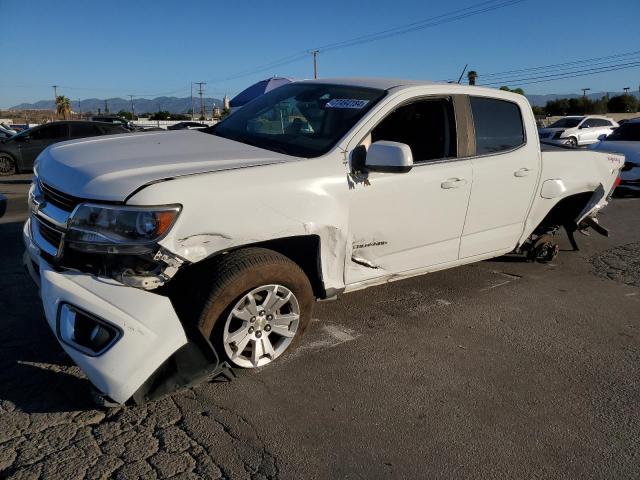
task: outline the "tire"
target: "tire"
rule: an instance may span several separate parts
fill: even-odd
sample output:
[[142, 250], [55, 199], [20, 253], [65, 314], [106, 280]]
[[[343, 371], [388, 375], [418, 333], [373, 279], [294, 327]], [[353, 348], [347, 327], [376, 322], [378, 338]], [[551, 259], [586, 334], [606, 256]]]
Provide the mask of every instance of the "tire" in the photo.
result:
[[263, 366], [297, 347], [304, 332], [309, 325], [315, 300], [309, 279], [298, 265], [279, 253], [263, 248], [247, 248], [223, 256], [214, 268], [213, 281], [197, 325], [203, 334], [207, 336], [220, 356], [225, 358], [235, 367], [254, 368]]
[[577, 148], [578, 146], [578, 142], [576, 138], [574, 137], [569, 137], [568, 142], [567, 140], [567, 145], [573, 148]]
[[6, 176], [11, 175], [16, 173], [17, 171], [16, 163], [12, 156], [8, 154], [4, 153], [0, 153], [0, 176]]

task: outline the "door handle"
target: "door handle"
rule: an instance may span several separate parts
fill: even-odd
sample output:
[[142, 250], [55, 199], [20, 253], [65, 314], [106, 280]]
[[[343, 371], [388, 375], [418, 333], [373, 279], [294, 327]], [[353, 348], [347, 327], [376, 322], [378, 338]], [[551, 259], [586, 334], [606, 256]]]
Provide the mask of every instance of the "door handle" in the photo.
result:
[[514, 176], [519, 177], [524, 177], [528, 175], [531, 171], [529, 168], [522, 168], [514, 172]]
[[451, 178], [446, 180], [441, 183], [441, 188], [443, 189], [447, 189], [458, 188], [463, 186], [467, 184], [467, 180], [463, 178]]

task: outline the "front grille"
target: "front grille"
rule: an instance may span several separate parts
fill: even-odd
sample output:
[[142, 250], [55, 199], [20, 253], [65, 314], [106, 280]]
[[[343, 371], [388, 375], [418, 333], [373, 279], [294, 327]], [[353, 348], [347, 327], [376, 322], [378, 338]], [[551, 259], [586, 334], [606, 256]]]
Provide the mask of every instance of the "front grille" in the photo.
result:
[[45, 220], [41, 217], [37, 217], [38, 225], [39, 230], [42, 237], [49, 243], [58, 249], [62, 241], [63, 232], [49, 222]]
[[42, 183], [40, 185], [45, 201], [67, 211], [72, 211], [82, 200], [62, 192], [46, 184]]

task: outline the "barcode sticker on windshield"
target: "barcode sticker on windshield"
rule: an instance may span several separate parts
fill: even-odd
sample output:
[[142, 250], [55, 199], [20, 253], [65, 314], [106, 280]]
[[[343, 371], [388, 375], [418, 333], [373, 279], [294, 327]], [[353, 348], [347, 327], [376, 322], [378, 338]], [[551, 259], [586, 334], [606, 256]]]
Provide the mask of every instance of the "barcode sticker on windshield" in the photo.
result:
[[353, 99], [344, 99], [336, 98], [331, 100], [326, 104], [326, 108], [332, 108], [355, 109], [361, 109], [368, 104], [369, 100]]

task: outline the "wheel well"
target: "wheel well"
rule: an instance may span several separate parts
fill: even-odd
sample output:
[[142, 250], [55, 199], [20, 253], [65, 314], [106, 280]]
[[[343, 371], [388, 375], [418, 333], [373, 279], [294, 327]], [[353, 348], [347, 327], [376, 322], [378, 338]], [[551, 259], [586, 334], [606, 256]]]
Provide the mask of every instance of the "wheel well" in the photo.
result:
[[[225, 254], [251, 247], [259, 247], [269, 249], [284, 255], [297, 264], [305, 273], [309, 279], [316, 298], [326, 298], [326, 293], [323, 282], [320, 258], [320, 237], [316, 235], [303, 235], [276, 239], [239, 246], [228, 250], [219, 252], [206, 259], [180, 270], [176, 276], [169, 284], [177, 287], [177, 284], [185, 283], [195, 288], [198, 282], [193, 283], [195, 278], [200, 278], [212, 270], [212, 266]], [[181, 280], [175, 281], [180, 276]]]
[[564, 226], [575, 230], [575, 219], [585, 207], [593, 195], [593, 192], [582, 192], [562, 199], [548, 212], [536, 230], [548, 227]]
[[316, 235], [303, 235], [270, 240], [249, 245], [245, 245], [239, 248], [254, 247], [266, 248], [277, 252], [287, 257], [298, 265], [306, 274], [312, 286], [314, 294], [317, 298], [326, 298], [326, 293], [324, 287], [322, 276], [320, 245], [320, 237]]

